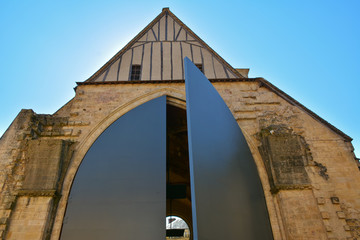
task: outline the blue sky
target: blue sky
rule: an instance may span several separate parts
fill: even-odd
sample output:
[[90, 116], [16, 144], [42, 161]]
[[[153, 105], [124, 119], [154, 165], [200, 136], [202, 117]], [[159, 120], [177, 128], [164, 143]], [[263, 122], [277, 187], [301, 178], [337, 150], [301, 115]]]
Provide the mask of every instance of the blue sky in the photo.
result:
[[86, 80], [159, 14], [163, 7], [167, 7], [231, 65], [237, 68], [250, 68], [250, 77], [263, 77], [354, 139], [355, 154], [360, 157], [359, 97], [360, 93], [360, 0], [331, 1], [314, 0], [294, 1], [186, 1], [87, 1], [5, 1], [0, 2], [0, 126], [1, 136], [22, 108], [31, 109], [38, 113], [52, 114], [74, 96], [75, 82]]

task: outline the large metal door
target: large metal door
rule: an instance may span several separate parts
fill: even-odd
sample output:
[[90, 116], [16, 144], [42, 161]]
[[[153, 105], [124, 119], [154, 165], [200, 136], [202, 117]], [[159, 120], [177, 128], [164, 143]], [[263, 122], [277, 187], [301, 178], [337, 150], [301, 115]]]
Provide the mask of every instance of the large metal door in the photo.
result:
[[191, 186], [192, 209], [193, 223], [193, 240], [244, 239], [248, 240], [273, 239], [262, 187], [252, 155], [245, 139], [238, 125], [231, 112], [217, 91], [207, 79], [187, 57], [185, 63], [185, 72], [189, 153]]
[[65, 217], [61, 238], [65, 240], [80, 239], [92, 240], [121, 239], [125, 240], [154, 239], [165, 239], [166, 193], [166, 97], [164, 96], [148, 102], [132, 110], [117, 120], [103, 132], [88, 151], [79, 169], [72, 187]]

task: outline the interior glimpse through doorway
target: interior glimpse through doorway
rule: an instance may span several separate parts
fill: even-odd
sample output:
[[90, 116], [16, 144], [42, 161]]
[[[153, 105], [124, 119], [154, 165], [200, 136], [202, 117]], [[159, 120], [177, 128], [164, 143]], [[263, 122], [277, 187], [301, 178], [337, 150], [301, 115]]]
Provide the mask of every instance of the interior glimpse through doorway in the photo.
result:
[[181, 218], [176, 216], [167, 216], [166, 219], [166, 240], [189, 240], [190, 238], [190, 231], [189, 227], [185, 221]]
[[[166, 184], [167, 188], [166, 193], [167, 198], [166, 203], [166, 212], [167, 220], [166, 225], [170, 226], [168, 222], [173, 220], [170, 216], [177, 216], [184, 220], [190, 229], [182, 232], [174, 230], [167, 231], [167, 239], [191, 239], [190, 233], [192, 226], [191, 199], [190, 182], [189, 160], [187, 128], [186, 110], [171, 105], [167, 105], [167, 120], [166, 118], [167, 126], [167, 149], [166, 172]], [[177, 222], [181, 223], [178, 219]]]

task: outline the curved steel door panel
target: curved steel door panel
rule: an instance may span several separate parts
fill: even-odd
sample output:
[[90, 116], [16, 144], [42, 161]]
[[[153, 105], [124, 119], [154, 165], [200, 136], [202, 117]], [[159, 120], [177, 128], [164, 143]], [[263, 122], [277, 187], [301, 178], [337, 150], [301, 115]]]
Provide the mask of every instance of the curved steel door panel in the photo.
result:
[[194, 240], [243, 239], [273, 239], [262, 187], [252, 155], [242, 132], [228, 107], [216, 90], [208, 80], [188, 58], [185, 58], [185, 75], [187, 110], [187, 117], [189, 152], [191, 184], [193, 227]]
[[112, 239], [136, 240], [141, 239], [165, 239], [166, 191], [166, 95], [148, 102], [132, 110], [117, 120], [102, 133], [89, 150], [80, 166], [72, 187], [66, 213], [61, 239], [87, 239]]

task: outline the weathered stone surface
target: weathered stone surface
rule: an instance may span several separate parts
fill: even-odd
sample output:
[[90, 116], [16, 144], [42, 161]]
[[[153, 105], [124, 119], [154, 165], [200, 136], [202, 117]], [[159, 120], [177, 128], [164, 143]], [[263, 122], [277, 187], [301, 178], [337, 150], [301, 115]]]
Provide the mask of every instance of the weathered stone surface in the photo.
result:
[[37, 140], [33, 140], [29, 141], [27, 162], [25, 170], [25, 176], [24, 181], [22, 187], [23, 190], [34, 191], [34, 192], [44, 190], [56, 190], [57, 184], [60, 177], [62, 167], [64, 158], [67, 153], [68, 142], [60, 139], [41, 139]]
[[5, 239], [11, 239], [18, 240], [23, 239], [40, 240], [44, 239], [46, 232], [47, 225], [49, 224], [48, 218], [48, 214], [51, 210], [52, 206], [52, 197], [19, 197], [16, 204], [14, 211], [11, 217], [11, 223], [6, 234]]
[[[343, 137], [296, 106], [292, 105], [268, 89], [260, 86], [257, 82], [215, 82], [214, 85], [224, 99], [236, 118], [247, 140], [257, 166], [263, 187], [275, 239], [316, 239], [360, 237], [359, 230], [360, 223], [357, 211], [360, 207], [360, 175], [350, 142], [345, 142]], [[113, 122], [127, 112], [139, 105], [159, 96], [168, 95], [168, 102], [178, 107], [185, 108], [185, 92], [183, 83], [158, 83], [160, 84], [82, 85], [77, 87], [77, 96], [53, 115], [39, 115], [29, 110], [24, 110], [0, 140], [0, 184], [1, 188], [0, 201], [0, 217], [5, 224], [0, 224], [0, 230], [14, 234], [12, 226], [19, 226], [19, 222], [13, 218], [15, 209], [23, 209], [27, 205], [14, 200], [18, 199], [37, 198], [52, 198], [47, 214], [46, 227], [39, 223], [38, 228], [51, 233], [51, 239], [58, 240], [73, 178], [87, 150], [100, 134]], [[25, 179], [31, 179], [27, 174], [32, 172], [33, 166], [29, 166], [36, 142], [45, 148], [47, 140], [75, 142], [71, 146], [74, 150], [74, 155], [68, 168], [66, 167], [71, 156], [67, 155], [66, 160], [58, 160], [63, 163], [58, 178], [57, 190], [62, 197], [52, 197], [50, 190], [42, 191], [43, 186], [35, 181], [33, 186], [38, 186], [37, 195], [32, 197]], [[325, 173], [330, 177], [327, 181], [320, 173], [321, 168], [313, 162], [321, 163], [326, 169]], [[48, 158], [52, 163], [59, 161], [51, 156], [59, 156], [60, 149], [52, 153], [48, 152]], [[33, 229], [29, 221], [22, 221], [22, 229]], [[329, 212], [329, 219], [322, 219], [320, 212]], [[338, 219], [337, 211], [345, 212], [345, 219]], [[38, 211], [31, 207], [26, 214], [16, 216], [23, 216]], [[46, 166], [45, 156], [41, 168], [52, 169], [52, 166]], [[17, 235], [21, 239], [37, 239], [29, 236]], [[342, 203], [350, 204], [347, 209], [340, 209]], [[339, 199], [340, 204], [333, 202], [331, 198], [335, 196]], [[325, 223], [332, 228], [331, 232], [326, 232]], [[46, 190], [54, 186], [54, 182], [45, 186]], [[52, 179], [53, 174], [45, 175], [46, 178]], [[271, 194], [270, 189], [275, 190], [280, 192]], [[58, 149], [59, 145], [51, 145], [54, 149]], [[45, 200], [40, 205], [48, 206]], [[285, 145], [285, 151], [279, 145]], [[262, 147], [267, 151], [265, 156]], [[349, 232], [343, 226], [348, 226]], [[279, 138], [275, 135], [279, 133]]]
[[0, 225], [1, 233], [2, 238], [9, 222], [9, 217], [14, 207], [17, 193], [21, 186], [24, 173], [26, 142], [29, 137], [27, 133], [34, 113], [32, 110], [27, 110], [23, 109], [18, 115], [4, 134], [0, 139], [0, 184], [1, 188], [0, 201], [0, 216], [2, 219], [3, 224]]
[[354, 239], [360, 239], [360, 211], [352, 206], [352, 204], [348, 203], [341, 203], [341, 209], [343, 214], [340, 215], [342, 219], [344, 216], [347, 225], [345, 226], [345, 230], [350, 231], [351, 235]]
[[278, 194], [278, 200], [280, 201], [281, 213], [284, 218], [285, 229], [286, 233], [286, 239], [327, 239], [326, 232], [332, 228], [325, 228], [323, 224], [321, 224], [322, 220], [321, 221], [322, 214], [319, 213], [316, 202], [314, 198], [311, 190], [305, 190], [301, 191], [295, 190], [280, 190]]
[[318, 205], [321, 205], [325, 204], [325, 200], [324, 197], [318, 197], [317, 200]]
[[326, 180], [330, 179], [329, 178], [329, 175], [327, 174], [327, 170], [326, 166], [325, 166], [322, 164], [315, 161], [314, 162], [314, 166], [317, 168], [318, 174]]
[[310, 154], [306, 150], [306, 145], [302, 137], [291, 132], [291, 130], [287, 129], [283, 126], [275, 126], [273, 125], [261, 131], [259, 135], [262, 144], [259, 149], [262, 155], [266, 167], [273, 192], [276, 192], [281, 189], [302, 189], [311, 185], [305, 168], [308, 164]]

